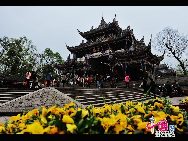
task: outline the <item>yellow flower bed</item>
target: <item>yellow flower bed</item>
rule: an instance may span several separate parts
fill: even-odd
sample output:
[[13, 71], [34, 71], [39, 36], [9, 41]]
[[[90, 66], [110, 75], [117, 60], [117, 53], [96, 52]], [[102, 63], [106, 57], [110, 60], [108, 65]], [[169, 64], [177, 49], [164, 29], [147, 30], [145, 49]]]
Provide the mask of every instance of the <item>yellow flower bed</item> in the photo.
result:
[[0, 133], [5, 134], [136, 134], [140, 133], [147, 134], [151, 134], [150, 130], [146, 129], [146, 126], [149, 122], [149, 118], [153, 116], [157, 122], [166, 118], [169, 124], [174, 124], [176, 128], [175, 133], [182, 133], [186, 131], [187, 123], [187, 112], [182, 110], [175, 106], [172, 106], [167, 99], [161, 99], [157, 98], [155, 99], [147, 100], [143, 102], [137, 102], [127, 101], [126, 103], [112, 104], [110, 105], [106, 104], [102, 107], [87, 106], [89, 107], [82, 109], [80, 108], [76, 109], [75, 104], [71, 103], [64, 105], [64, 107], [60, 107], [54, 106], [47, 109], [46, 107], [42, 107], [38, 109], [35, 109], [23, 115], [19, 114], [17, 116], [13, 116], [4, 124], [0, 124]]

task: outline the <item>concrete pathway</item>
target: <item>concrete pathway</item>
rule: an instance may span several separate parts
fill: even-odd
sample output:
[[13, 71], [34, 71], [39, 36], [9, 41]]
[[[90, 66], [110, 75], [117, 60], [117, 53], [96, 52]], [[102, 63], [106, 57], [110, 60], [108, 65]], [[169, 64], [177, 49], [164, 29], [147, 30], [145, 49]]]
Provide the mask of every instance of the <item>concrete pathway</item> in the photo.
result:
[[172, 103], [172, 105], [179, 105], [181, 100], [187, 97], [188, 96], [185, 96], [181, 97], [177, 97], [169, 98], [169, 99]]

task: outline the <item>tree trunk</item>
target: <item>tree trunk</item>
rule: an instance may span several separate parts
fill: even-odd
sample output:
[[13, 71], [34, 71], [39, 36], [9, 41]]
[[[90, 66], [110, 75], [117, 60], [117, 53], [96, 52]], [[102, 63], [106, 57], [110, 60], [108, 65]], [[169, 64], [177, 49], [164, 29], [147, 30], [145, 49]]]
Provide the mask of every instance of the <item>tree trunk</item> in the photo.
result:
[[183, 61], [181, 61], [179, 57], [178, 57], [174, 55], [176, 54], [172, 53], [175, 58], [179, 63], [181, 68], [182, 68], [184, 76], [185, 75], [187, 75], [185, 64]]
[[182, 68], [184, 75], [187, 75], [187, 70], [186, 72], [185, 64], [182, 62], [180, 62], [180, 67]]
[[181, 68], [182, 68], [184, 76], [185, 75], [187, 75], [186, 66], [185, 68], [185, 63], [182, 61], [181, 61], [180, 57], [176, 56], [176, 54], [173, 50], [172, 52], [172, 48], [170, 47], [166, 44], [165, 44], [167, 48], [172, 54], [174, 57], [179, 63]]

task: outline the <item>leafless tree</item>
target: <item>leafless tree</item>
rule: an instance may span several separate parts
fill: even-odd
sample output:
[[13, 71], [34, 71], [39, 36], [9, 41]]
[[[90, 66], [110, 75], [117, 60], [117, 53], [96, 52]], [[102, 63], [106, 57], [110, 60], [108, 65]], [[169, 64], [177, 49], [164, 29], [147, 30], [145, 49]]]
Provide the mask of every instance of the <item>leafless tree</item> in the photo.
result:
[[179, 64], [178, 64], [182, 70], [185, 76], [186, 74], [187, 76], [187, 69], [186, 71], [187, 63], [187, 59], [184, 57], [183, 56], [188, 48], [188, 40], [187, 36], [183, 35], [178, 32], [179, 31], [174, 29], [167, 27], [162, 30], [162, 31], [157, 34], [155, 39], [154, 40], [155, 47], [158, 51], [166, 53], [168, 57], [173, 57], [177, 60]]

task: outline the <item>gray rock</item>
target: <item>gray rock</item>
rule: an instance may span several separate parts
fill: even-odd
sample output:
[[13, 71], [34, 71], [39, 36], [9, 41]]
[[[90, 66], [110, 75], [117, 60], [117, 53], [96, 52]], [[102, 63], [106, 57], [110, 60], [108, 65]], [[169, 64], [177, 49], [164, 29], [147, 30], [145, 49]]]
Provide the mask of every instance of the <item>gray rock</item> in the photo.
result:
[[47, 88], [44, 88], [34, 92], [28, 94], [10, 101], [7, 102], [0, 105], [0, 112], [21, 112], [26, 111], [43, 106], [49, 107], [55, 105], [63, 106], [63, 105], [71, 102], [75, 102], [76, 106], [79, 107], [86, 107], [80, 103], [76, 101], [70, 97], [59, 91], [54, 88], [50, 87]]

